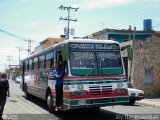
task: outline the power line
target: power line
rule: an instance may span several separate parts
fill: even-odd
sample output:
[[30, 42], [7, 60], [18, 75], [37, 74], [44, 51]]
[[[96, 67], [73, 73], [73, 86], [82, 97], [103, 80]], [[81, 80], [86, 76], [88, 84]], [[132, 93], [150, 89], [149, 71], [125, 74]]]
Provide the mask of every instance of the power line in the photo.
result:
[[6, 34], [21, 40], [29, 42], [28, 43], [28, 47], [27, 52], [28, 50], [28, 55], [32, 54], [31, 53], [31, 42], [35, 41], [34, 40], [26, 39], [11, 33], [4, 30], [0, 29], [0, 32], [2, 32]]
[[21, 37], [11, 33], [4, 30], [0, 29], [0, 32], [2, 32], [6, 34], [16, 38], [22, 40], [28, 40], [26, 39]]
[[70, 21], [75, 22], [78, 20], [76, 19], [71, 19], [70, 15], [70, 11], [73, 10], [75, 10], [76, 11], [76, 13], [79, 8], [74, 8], [70, 6], [71, 7], [67, 7], [62, 5], [59, 7], [61, 10], [67, 10], [68, 14], [68, 17], [64, 18], [61, 17], [60, 20], [63, 20], [68, 22], [67, 32], [67, 36], [68, 40], [69, 38], [70, 33], [69, 35], [70, 31], [69, 33], [70, 30]]

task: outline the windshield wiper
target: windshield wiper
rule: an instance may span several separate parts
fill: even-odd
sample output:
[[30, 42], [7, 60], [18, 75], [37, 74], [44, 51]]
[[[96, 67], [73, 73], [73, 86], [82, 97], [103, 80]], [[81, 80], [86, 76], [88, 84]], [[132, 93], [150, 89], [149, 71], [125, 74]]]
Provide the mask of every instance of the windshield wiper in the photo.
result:
[[92, 69], [93, 75], [95, 75], [94, 72], [94, 65], [92, 63], [91, 67], [92, 65]]
[[102, 66], [100, 67], [101, 69], [101, 73], [103, 77], [103, 73]]
[[84, 78], [90, 74], [92, 71], [93, 73], [93, 69], [91, 69], [84, 77]]
[[100, 58], [100, 63], [101, 75], [103, 76], [102, 63], [103, 60], [104, 62], [104, 58], [102, 58], [101, 60]]
[[94, 71], [94, 66], [95, 65], [91, 64], [92, 68], [84, 77], [88, 76], [92, 71], [93, 76], [94, 74], [95, 76]]

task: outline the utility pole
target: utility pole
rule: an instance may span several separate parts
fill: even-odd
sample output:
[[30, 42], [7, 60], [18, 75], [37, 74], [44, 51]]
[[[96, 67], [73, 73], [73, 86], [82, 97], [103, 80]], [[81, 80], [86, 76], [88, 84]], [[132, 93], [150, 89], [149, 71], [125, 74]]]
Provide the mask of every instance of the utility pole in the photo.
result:
[[28, 47], [27, 52], [28, 50], [28, 57], [31, 53], [31, 43], [34, 41], [32, 40], [23, 40], [27, 42], [28, 42]]
[[10, 62], [11, 61], [13, 60], [13, 56], [9, 56], [11, 55], [7, 56], [7, 61], [9, 61], [9, 69], [11, 67]]
[[20, 66], [20, 61], [21, 57], [20, 53], [22, 50], [22, 48], [20, 47], [15, 47], [18, 48], [19, 54], [19, 64]]
[[74, 8], [70, 6], [71, 7], [67, 7], [62, 5], [59, 7], [61, 10], [67, 10], [68, 14], [68, 17], [64, 18], [61, 17], [60, 20], [63, 20], [68, 22], [68, 27], [66, 28], [68, 28], [67, 33], [67, 37], [69, 40], [70, 33], [69, 35], [70, 31], [70, 21], [76, 22], [78, 20], [76, 19], [71, 19], [70, 14], [71, 10], [75, 10], [77, 13], [77, 10], [80, 8]]

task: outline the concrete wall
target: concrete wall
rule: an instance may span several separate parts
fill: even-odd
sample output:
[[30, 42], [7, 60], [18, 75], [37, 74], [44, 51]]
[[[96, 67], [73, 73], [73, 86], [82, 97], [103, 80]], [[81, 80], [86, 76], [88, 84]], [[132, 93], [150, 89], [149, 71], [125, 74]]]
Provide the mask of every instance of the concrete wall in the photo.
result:
[[[145, 94], [145, 97], [160, 97], [160, 37], [154, 36], [151, 38], [149, 38], [143, 41], [141, 40], [137, 40], [133, 42], [134, 41], [126, 42], [122, 43], [121, 46], [128, 45], [128, 44], [132, 45], [134, 50], [134, 54], [133, 61], [129, 61], [128, 68], [128, 72], [130, 76], [131, 74], [131, 81], [136, 88], [144, 90]], [[145, 69], [149, 69], [148, 68], [153, 70], [153, 78], [151, 82], [147, 83], [145, 81], [146, 77], [145, 73], [146, 75]], [[126, 56], [127, 55], [127, 51], [126, 50], [122, 52], [122, 56]]]
[[[153, 36], [153, 38], [150, 38], [144, 41], [135, 41], [133, 45], [134, 45], [134, 58], [133, 62], [132, 77], [133, 84], [138, 88], [143, 89], [145, 92], [145, 96], [151, 96], [156, 97], [160, 96], [160, 37]], [[144, 82], [145, 78], [145, 70], [146, 68], [150, 68], [153, 69], [153, 82], [149, 83], [146, 83]]]

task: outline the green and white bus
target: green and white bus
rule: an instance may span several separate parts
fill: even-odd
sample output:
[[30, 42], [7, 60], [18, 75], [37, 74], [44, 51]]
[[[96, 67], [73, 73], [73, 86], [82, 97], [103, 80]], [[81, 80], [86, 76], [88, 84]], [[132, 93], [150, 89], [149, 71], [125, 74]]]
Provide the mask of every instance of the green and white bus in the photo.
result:
[[127, 88], [127, 81], [124, 68], [123, 61], [121, 57], [121, 52], [119, 43], [115, 41], [109, 40], [80, 39], [70, 39], [52, 46], [39, 52], [35, 53], [21, 61], [22, 79], [22, 88], [24, 91], [26, 98], [28, 98], [32, 95], [36, 96], [46, 101], [50, 111], [53, 111], [56, 102], [55, 81], [53, 74], [53, 70], [52, 66], [55, 66], [55, 62], [62, 62], [63, 66], [64, 74], [65, 72], [63, 83], [63, 110], [75, 109], [82, 108], [98, 108], [102, 106], [114, 105], [119, 104], [128, 103], [129, 100]]

